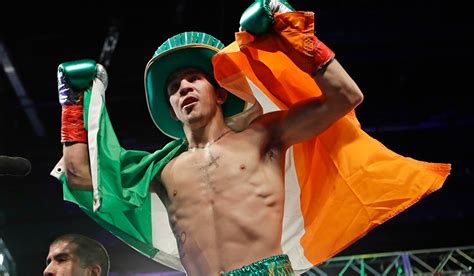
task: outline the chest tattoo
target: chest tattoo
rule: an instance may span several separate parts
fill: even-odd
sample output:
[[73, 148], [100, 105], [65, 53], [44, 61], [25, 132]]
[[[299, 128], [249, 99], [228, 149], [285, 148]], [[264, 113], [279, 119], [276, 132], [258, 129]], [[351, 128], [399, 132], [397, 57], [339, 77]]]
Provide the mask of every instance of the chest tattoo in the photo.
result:
[[207, 167], [215, 166], [215, 168], [218, 168], [219, 166], [217, 162], [217, 160], [221, 157], [217, 156], [214, 156], [210, 148], [211, 147], [206, 148], [206, 153], [208, 161]]
[[200, 167], [199, 168], [203, 174], [205, 179], [205, 181], [210, 187], [211, 185], [211, 171], [210, 171], [212, 167], [216, 168], [220, 167], [217, 161], [220, 159], [220, 156], [213, 154], [210, 147], [206, 147], [205, 150], [205, 163]]

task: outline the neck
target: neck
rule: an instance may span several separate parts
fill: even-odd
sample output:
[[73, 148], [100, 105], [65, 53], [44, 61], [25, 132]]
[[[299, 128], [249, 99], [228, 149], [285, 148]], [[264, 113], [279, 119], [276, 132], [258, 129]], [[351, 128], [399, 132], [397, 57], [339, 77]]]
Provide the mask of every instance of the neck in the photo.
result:
[[231, 129], [226, 125], [222, 116], [215, 116], [214, 118], [201, 126], [185, 126], [184, 131], [188, 142], [189, 148], [204, 148], [207, 144], [211, 144], [215, 142], [219, 139]]
[[226, 124], [221, 108], [216, 108], [215, 112], [214, 112], [208, 116], [202, 116], [202, 118], [192, 123], [184, 123], [183, 125], [185, 134], [188, 144], [188, 148], [203, 148], [207, 145], [211, 144], [222, 138], [223, 134], [227, 134], [230, 129]]
[[223, 132], [215, 138], [212, 139], [208, 139], [207, 143], [203, 144], [203, 143], [198, 144], [200, 143], [192, 144], [194, 143], [189, 143], [188, 148], [188, 150], [205, 149], [209, 149], [211, 145], [212, 145], [217, 142], [226, 135], [232, 131], [230, 128], [226, 128], [228, 129], [223, 130]]
[[204, 128], [199, 129], [195, 129], [187, 134], [186, 132], [186, 136], [188, 143], [188, 149], [204, 148], [216, 142], [232, 130], [229, 127], [224, 124], [224, 125], [212, 127], [208, 126]]

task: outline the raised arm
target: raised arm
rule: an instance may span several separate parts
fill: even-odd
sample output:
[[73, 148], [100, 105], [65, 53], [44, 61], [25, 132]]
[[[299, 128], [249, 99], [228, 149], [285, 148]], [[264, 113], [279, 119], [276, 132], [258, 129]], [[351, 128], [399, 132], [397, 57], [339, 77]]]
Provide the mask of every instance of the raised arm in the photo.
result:
[[92, 190], [92, 186], [90, 168], [87, 140], [87, 134], [84, 128], [83, 99], [83, 91], [89, 87], [96, 76], [107, 86], [107, 75], [104, 68], [100, 65], [91, 60], [79, 60], [61, 64], [58, 68], [58, 83], [59, 101], [62, 107], [61, 142], [63, 145], [63, 155], [66, 172], [66, 177], [69, 187], [76, 189]]
[[[262, 126], [268, 136], [268, 140], [285, 148], [319, 134], [343, 116], [360, 104], [363, 99], [362, 93], [356, 84], [335, 58], [334, 52], [330, 49], [314, 35], [313, 40], [312, 63], [314, 71], [312, 75], [322, 92], [322, 96], [309, 99], [291, 106], [289, 110], [267, 114], [256, 121], [255, 127]], [[256, 0], [243, 14], [240, 21], [241, 29], [256, 35], [261, 35], [269, 32], [274, 21], [273, 17], [274, 13], [282, 13], [294, 11], [292, 7], [284, 0]]]

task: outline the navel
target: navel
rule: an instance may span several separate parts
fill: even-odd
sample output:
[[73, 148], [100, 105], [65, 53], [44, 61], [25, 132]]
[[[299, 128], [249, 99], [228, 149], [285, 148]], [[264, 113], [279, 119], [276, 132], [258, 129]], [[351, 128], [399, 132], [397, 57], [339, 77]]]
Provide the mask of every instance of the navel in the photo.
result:
[[241, 164], [240, 167], [241, 170], [244, 170], [246, 168], [245, 164]]
[[173, 197], [176, 197], [177, 195], [177, 190], [173, 190]]

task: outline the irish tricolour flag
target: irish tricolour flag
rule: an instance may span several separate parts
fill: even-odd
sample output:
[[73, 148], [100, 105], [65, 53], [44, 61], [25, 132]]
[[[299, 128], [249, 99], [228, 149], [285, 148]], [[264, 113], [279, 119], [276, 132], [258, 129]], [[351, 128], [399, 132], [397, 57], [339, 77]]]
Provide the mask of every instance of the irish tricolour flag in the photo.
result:
[[[424, 162], [400, 155], [390, 150], [362, 130], [353, 110], [314, 139], [293, 146], [287, 151], [285, 169], [285, 185], [286, 195], [283, 227], [282, 246], [296, 271], [303, 272], [333, 256], [382, 223], [399, 213], [442, 186], [450, 171], [450, 164]], [[148, 191], [150, 183], [168, 161], [186, 149], [185, 141], [175, 140], [154, 153], [123, 149], [114, 132], [105, 107], [105, 88], [99, 80], [95, 80], [92, 88], [86, 91], [84, 107], [94, 192], [69, 190], [59, 162], [53, 173], [63, 184], [65, 199], [76, 203], [96, 222], [144, 255], [172, 268], [184, 271], [180, 262], [175, 238], [170, 227], [166, 210], [157, 195]], [[249, 103], [249, 107], [262, 107], [263, 113], [290, 108], [292, 104], [310, 97], [320, 96], [321, 92], [309, 74], [314, 20], [311, 12], [294, 12], [277, 15], [272, 34], [256, 37], [244, 32], [236, 33], [236, 40], [213, 57], [215, 76], [220, 85]]]

